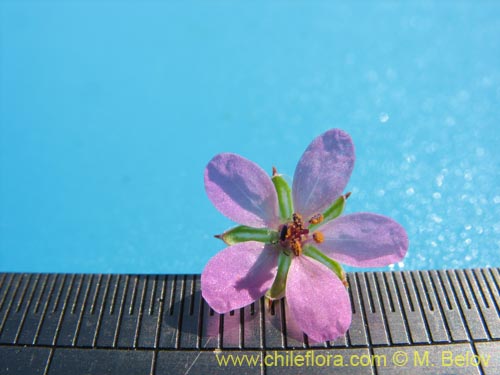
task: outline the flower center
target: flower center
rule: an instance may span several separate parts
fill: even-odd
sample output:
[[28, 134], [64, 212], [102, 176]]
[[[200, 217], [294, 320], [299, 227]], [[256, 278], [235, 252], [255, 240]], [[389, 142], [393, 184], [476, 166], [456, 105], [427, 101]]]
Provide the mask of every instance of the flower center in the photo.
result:
[[[297, 213], [293, 213], [291, 222], [282, 225], [279, 229], [279, 237], [280, 245], [286, 249], [291, 249], [296, 256], [300, 256], [302, 253], [302, 245], [309, 237], [310, 231], [305, 227], [303, 219], [301, 215]], [[320, 231], [316, 231], [311, 234], [313, 239], [316, 243], [320, 243], [324, 241], [324, 236]], [[307, 222], [310, 224], [320, 224], [323, 220], [323, 214], [316, 214]]]

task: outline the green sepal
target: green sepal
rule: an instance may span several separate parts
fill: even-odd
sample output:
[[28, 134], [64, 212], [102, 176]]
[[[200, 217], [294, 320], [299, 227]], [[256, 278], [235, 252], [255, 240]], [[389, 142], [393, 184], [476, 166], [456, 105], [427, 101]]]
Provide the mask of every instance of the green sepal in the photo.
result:
[[309, 225], [308, 230], [313, 231], [322, 225], [336, 218], [341, 215], [345, 207], [346, 200], [350, 196], [350, 192], [346, 194], [341, 196], [334, 201], [331, 206], [326, 209], [323, 213], [323, 220], [321, 223]]
[[280, 252], [278, 260], [278, 267], [277, 274], [273, 283], [270, 289], [266, 293], [266, 297], [272, 300], [279, 299], [284, 296], [285, 292], [287, 275], [290, 267], [293, 255], [285, 250], [281, 251]]
[[273, 168], [273, 172], [272, 181], [275, 187], [277, 193], [279, 208], [280, 219], [283, 223], [291, 220], [293, 212], [293, 208], [292, 191], [289, 185], [282, 175], [277, 174], [276, 170], [277, 169]]
[[337, 262], [327, 256], [318, 249], [310, 245], [306, 245], [303, 250], [303, 255], [309, 256], [309, 257], [314, 259], [323, 264], [333, 271], [337, 275], [341, 281], [345, 284], [346, 282], [345, 272], [343, 270], [341, 265]]
[[241, 225], [236, 227], [232, 228], [220, 235], [216, 235], [215, 237], [223, 240], [226, 244], [231, 245], [238, 243], [249, 241], [254, 241], [266, 243], [274, 243], [278, 242], [279, 235], [277, 231], [275, 231], [265, 228], [255, 228]]

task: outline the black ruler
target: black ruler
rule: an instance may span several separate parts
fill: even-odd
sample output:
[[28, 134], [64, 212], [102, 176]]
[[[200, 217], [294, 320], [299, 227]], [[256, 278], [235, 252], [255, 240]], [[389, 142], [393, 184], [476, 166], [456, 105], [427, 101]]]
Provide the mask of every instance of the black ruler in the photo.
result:
[[[109, 374], [212, 374], [223, 373], [266, 374], [282, 373], [349, 374], [500, 374], [500, 268], [459, 270], [350, 273], [348, 279], [353, 315], [351, 326], [346, 336], [332, 342], [312, 343], [287, 320], [287, 307], [283, 300], [276, 302], [269, 312], [262, 299], [242, 309], [223, 315], [216, 314], [201, 298], [199, 275], [26, 274], [0, 273], [0, 374], [100, 375]], [[297, 357], [303, 356], [304, 362], [297, 361]]]

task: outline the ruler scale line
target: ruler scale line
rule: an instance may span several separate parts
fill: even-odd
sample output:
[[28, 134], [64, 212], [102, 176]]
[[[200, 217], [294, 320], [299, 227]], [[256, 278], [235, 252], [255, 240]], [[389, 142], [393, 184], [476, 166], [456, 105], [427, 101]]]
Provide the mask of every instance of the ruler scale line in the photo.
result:
[[[368, 323], [369, 325], [368, 313], [367, 308], [366, 310], [365, 301], [367, 301], [363, 298], [360, 298], [360, 302], [362, 313], [364, 317], [364, 321]], [[366, 329], [366, 332], [368, 344], [368, 348], [370, 355], [374, 356], [373, 345], [372, 347], [373, 341], [371, 337], [371, 333], [369, 329]], [[375, 366], [371, 366], [372, 370], [375, 375], [379, 375]], [[359, 273], [354, 273], [355, 277], [357, 281], [358, 285], [360, 285], [359, 280]], [[360, 295], [364, 294], [360, 290]], [[366, 280], [364, 277], [362, 279]]]
[[[379, 278], [380, 272], [365, 274], [369, 279], [369, 283], [371, 287], [369, 290], [373, 290], [376, 294], [376, 299], [372, 294], [371, 300], [374, 305], [376, 300], [380, 304], [377, 306], [380, 311], [382, 318], [383, 325], [384, 325], [387, 332], [387, 336], [389, 343], [394, 343], [394, 331], [390, 326], [388, 317], [391, 312], [386, 310], [386, 303], [383, 302], [388, 300], [385, 288], [381, 288], [379, 283], [380, 279]], [[383, 294], [381, 290], [385, 290]]]
[[98, 277], [96, 284], [94, 294], [93, 292], [93, 297], [90, 309], [90, 314], [94, 314], [95, 312], [95, 307], [99, 293], [100, 288], [102, 280], [102, 274], [99, 274]]
[[483, 277], [486, 282], [487, 289], [488, 290], [484, 292], [490, 295], [493, 300], [492, 304], [495, 306], [498, 315], [500, 316], [500, 292], [496, 287], [493, 278], [492, 273], [487, 270], [481, 268], [481, 272]]
[[[473, 332], [470, 328], [466, 323], [465, 327], [466, 331], [470, 344], [470, 346], [474, 354], [474, 355], [478, 355], [478, 352], [476, 347], [474, 343], [474, 339]], [[463, 304], [460, 304], [459, 309], [460, 314], [463, 320], [467, 321]], [[447, 272], [448, 278], [450, 278], [450, 274], [453, 274], [456, 278], [456, 274], [459, 272], [450, 270]], [[480, 365], [479, 363], [478, 368], [479, 369], [481, 374], [484, 374], [484, 368], [483, 370], [481, 363]], [[464, 291], [462, 288], [462, 292], [464, 293]], [[468, 307], [470, 310], [470, 305]]]
[[124, 307], [130, 278], [129, 275], [126, 275], [125, 280], [125, 284], [121, 300], [119, 307], [116, 326], [115, 329], [115, 333], [114, 335], [112, 347], [115, 348], [117, 347], [120, 332], [120, 328], [122, 320]]
[[156, 375], [156, 367], [158, 355], [158, 349], [160, 340], [162, 320], [163, 315], [165, 295], [165, 290], [166, 278], [164, 275], [161, 282], [160, 297], [158, 303], [158, 311], [159, 311], [158, 315], [154, 341], [154, 348], [151, 364], [150, 371], [150, 375]]
[[415, 298], [414, 305], [415, 312], [419, 312], [418, 313], [422, 319], [426, 339], [426, 343], [432, 342], [431, 329], [429, 325], [428, 317], [424, 308], [424, 304], [422, 300], [422, 291], [419, 287], [416, 280], [419, 280], [415, 274], [407, 271], [404, 271], [405, 276], [407, 276], [406, 280], [410, 279], [411, 285], [410, 291], [412, 290], [414, 294]]
[[92, 345], [91, 343], [92, 348], [97, 346], [97, 341], [99, 336], [101, 324], [104, 312], [105, 312], [106, 308], [106, 302], [111, 280], [111, 276], [107, 274], [106, 279], [105, 288], [101, 306], [99, 310], [95, 331], [92, 340]]
[[[40, 331], [42, 323], [45, 318], [45, 315], [48, 309], [50, 302], [51, 297], [53, 293], [56, 283], [60, 275], [51, 274], [49, 278], [52, 277], [53, 280], [49, 289], [47, 297], [43, 306], [42, 311], [39, 318], [35, 319], [36, 323], [36, 327], [34, 330], [33, 338], [29, 341], [34, 344], [37, 341]], [[35, 308], [35, 316], [38, 311], [38, 304]], [[27, 337], [30, 333], [31, 329], [27, 329]], [[41, 298], [44, 293], [41, 293]]]
[[60, 294], [64, 285], [65, 274], [59, 275], [58, 273], [55, 278], [47, 299], [45, 303], [39, 320], [33, 337], [32, 343], [34, 346], [37, 342], [44, 322], [46, 318], [46, 314], [47, 312], [51, 313], [49, 306], [53, 296], [53, 291], [57, 283], [59, 283], [59, 287], [55, 299], [60, 298]]
[[489, 271], [493, 278], [495, 286], [496, 286], [496, 291], [495, 295], [500, 295], [500, 268], [490, 268]]
[[4, 285], [5, 279], [11, 275], [4, 273], [3, 272], [0, 276], [1, 277], [0, 282], [0, 289], [1, 291]]
[[452, 271], [450, 270], [446, 272], [455, 291], [462, 298], [458, 298], [460, 310], [462, 311], [462, 318], [466, 320], [466, 325], [470, 331], [470, 337], [476, 340], [486, 340], [488, 337], [484, 323], [481, 318], [478, 310], [471, 295], [471, 291], [467, 289], [463, 279], [463, 274], [458, 271]]
[[118, 275], [116, 280], [115, 285], [113, 289], [112, 301], [110, 305], [109, 315], [113, 315], [115, 308], [118, 290], [119, 288], [120, 279], [121, 275]]
[[43, 277], [45, 277], [42, 288], [43, 289], [39, 292], [38, 297], [35, 304], [35, 309], [34, 314], [38, 313], [40, 303], [43, 295], [44, 295], [47, 284], [50, 277], [54, 277], [54, 275], [50, 275], [44, 274]]
[[148, 315], [153, 315], [154, 307], [155, 309], [155, 298], [157, 283], [157, 276], [153, 276], [153, 280], [151, 290], [149, 302], [148, 311]]
[[[38, 288], [39, 281], [40, 279], [40, 275], [37, 275], [36, 281], [34, 285], [32, 287], [27, 302], [26, 300], [26, 305], [23, 312], [13, 339], [14, 344], [18, 342], [19, 336], [26, 320], [27, 315], [31, 305], [33, 301], [33, 297], [35, 293]], [[42, 284], [42, 291], [39, 293], [41, 294], [45, 288], [48, 277], [45, 273], [42, 277], [44, 280]]]
[[148, 282], [148, 278], [144, 276], [142, 283], [142, 291], [139, 305], [137, 323], [136, 323], [134, 339], [133, 343], [133, 347], [136, 348], [138, 347], [138, 342], [140, 334], [142, 318], [144, 311], [144, 304], [145, 298]]
[[51, 312], [52, 313], [54, 313], [57, 309], [60, 302], [60, 300], [62, 293], [64, 287], [65, 281], [67, 274], [62, 274], [62, 280], [60, 283], [56, 297], [54, 300], [53, 306]]
[[[175, 298], [173, 302], [175, 304], [176, 302], [179, 307], [177, 310], [178, 315], [177, 324], [175, 332], [175, 347], [177, 350], [180, 346], [182, 331], [183, 316], [185, 296], [186, 289], [185, 286], [186, 281], [185, 279], [185, 275], [181, 275], [183, 276], [176, 277], [176, 286], [179, 281], [179, 277], [181, 278], [180, 283], [180, 288], [179, 299]], [[175, 292], [174, 296], [177, 297], [177, 295]]]
[[460, 314], [460, 306], [459, 308], [460, 301], [458, 301], [456, 293], [455, 293], [448, 274], [443, 269], [436, 272], [438, 284], [442, 287], [442, 291], [437, 293], [439, 298], [439, 293], [444, 294], [443, 298], [446, 300], [447, 309], [445, 314], [450, 328], [452, 328], [451, 334], [454, 341], [459, 342], [469, 341], [469, 338], [466, 332], [465, 326], [467, 323]]
[[75, 346], [77, 342], [80, 331], [82, 319], [85, 309], [88, 298], [89, 293], [92, 286], [94, 275], [90, 275], [90, 277], [87, 283], [84, 299], [80, 311], [75, 330], [72, 341], [72, 345]]
[[494, 305], [495, 305], [489, 294], [484, 294], [484, 289], [487, 289], [484, 279], [477, 274], [477, 270], [465, 270], [465, 277], [468, 281], [469, 288], [472, 290], [474, 300], [475, 300], [478, 312], [489, 338], [496, 338], [500, 337], [500, 318], [497, 310]]
[[[2, 318], [0, 322], [0, 335], [2, 334], [3, 328], [4, 325], [8, 315], [9, 314], [15, 299], [18, 291], [23, 279], [24, 279], [24, 275], [18, 275], [18, 280], [14, 288], [11, 293], [12, 296], [8, 302], [7, 306], [5, 307], [4, 312]], [[10, 285], [9, 288], [8, 293], [11, 291]], [[2, 310], [3, 308], [5, 306], [2, 306]]]
[[[446, 313], [445, 306], [443, 306], [443, 303], [439, 297], [439, 295], [437, 289], [438, 289], [435, 283], [434, 278], [432, 273], [430, 276], [429, 274], [429, 280], [433, 293], [433, 295], [437, 296], [436, 301], [436, 306], [438, 311], [442, 318], [443, 325], [445, 329], [445, 332], [447, 336], [447, 342], [452, 342], [453, 340], [453, 332], [449, 322], [448, 317]], [[447, 307], [451, 306], [448, 303]]]
[[[29, 274], [28, 277], [28, 278], [22, 290], [20, 298], [18, 300], [15, 311], [16, 313], [19, 312], [20, 309], [22, 304], [23, 304], [26, 293], [29, 288], [33, 274]], [[35, 274], [35, 281], [37, 284], [40, 276], [39, 274]]]
[[9, 274], [10, 277], [7, 286], [4, 291], [0, 300], [0, 311], [2, 310], [7, 296], [9, 292], [13, 281], [15, 277], [15, 275], [13, 274]]
[[66, 295], [58, 321], [54, 332], [54, 336], [52, 340], [52, 345], [56, 345], [58, 342], [59, 337], [61, 332], [61, 328], [63, 323], [64, 317], [67, 312], [67, 308], [69, 299], [72, 291], [75, 279], [75, 275], [71, 275], [71, 277], [70, 281]]
[[[9, 322], [8, 318], [11, 314], [12, 308], [15, 303], [16, 297], [21, 301], [21, 297], [18, 298], [17, 296], [19, 288], [26, 275], [22, 274], [24, 275], [20, 275], [19, 280], [13, 292], [12, 298], [6, 308], [4, 315], [0, 324], [0, 343], [10, 343], [10, 339], [9, 339], [7, 330], [4, 330], [5, 327], [9, 328], [6, 323]], [[24, 290], [26, 290], [29, 284], [29, 279], [30, 281], [32, 275], [31, 274], [27, 276], [28, 281], [24, 283], [22, 295], [24, 295]], [[18, 308], [16, 308], [13, 315], [15, 316], [18, 311]], [[7, 335], [7, 337], [3, 337]]]
[[71, 314], [74, 314], [76, 310], [76, 307], [78, 303], [80, 297], [81, 289], [82, 285], [84, 281], [84, 275], [79, 275], [76, 277], [79, 277], [79, 280], [76, 292], [71, 309]]

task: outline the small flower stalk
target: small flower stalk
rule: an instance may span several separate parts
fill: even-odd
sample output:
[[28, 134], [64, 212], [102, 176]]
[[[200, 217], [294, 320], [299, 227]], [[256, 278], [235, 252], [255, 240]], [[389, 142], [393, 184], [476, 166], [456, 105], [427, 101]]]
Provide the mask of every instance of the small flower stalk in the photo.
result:
[[342, 130], [331, 129], [313, 140], [302, 156], [296, 168], [292, 188], [273, 166], [271, 178], [256, 164], [236, 154], [224, 153], [216, 155], [207, 165], [204, 176], [207, 195], [217, 209], [239, 225], [215, 237], [221, 239], [229, 246], [217, 254], [208, 262], [201, 276], [202, 295], [210, 306], [220, 314], [243, 307], [264, 296], [270, 302], [285, 296], [291, 317], [310, 339], [319, 342], [331, 340], [345, 334], [350, 325], [352, 315], [347, 282], [341, 263], [356, 267], [375, 267], [384, 266], [400, 261], [406, 254], [408, 247], [408, 237], [403, 227], [388, 217], [371, 213], [357, 213], [341, 216], [350, 193], [342, 194], [353, 171], [355, 158], [354, 147], [350, 136]]

